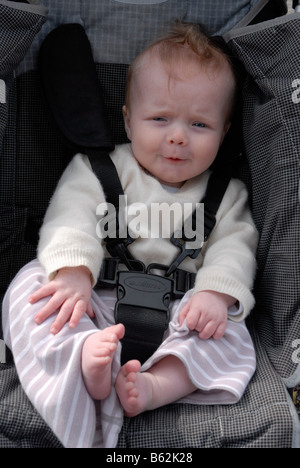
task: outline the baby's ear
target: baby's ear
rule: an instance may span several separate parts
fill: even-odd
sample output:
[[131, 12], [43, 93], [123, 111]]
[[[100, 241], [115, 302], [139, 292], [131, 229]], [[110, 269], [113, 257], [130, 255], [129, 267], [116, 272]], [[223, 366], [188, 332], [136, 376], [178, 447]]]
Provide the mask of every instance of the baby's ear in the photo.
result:
[[122, 109], [123, 113], [124, 120], [126, 133], [129, 140], [131, 140], [131, 136], [130, 121], [130, 113], [128, 108], [124, 105]]
[[222, 139], [221, 144], [223, 143], [224, 139], [231, 127], [232, 123], [231, 121], [227, 121], [224, 127]]

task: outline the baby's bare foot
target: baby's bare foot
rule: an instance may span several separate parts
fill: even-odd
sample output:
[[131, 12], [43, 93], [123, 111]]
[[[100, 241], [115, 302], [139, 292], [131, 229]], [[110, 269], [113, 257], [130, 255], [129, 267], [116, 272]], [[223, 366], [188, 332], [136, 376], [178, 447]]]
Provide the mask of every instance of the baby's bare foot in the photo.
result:
[[132, 360], [125, 364], [121, 369], [116, 380], [116, 390], [124, 410], [124, 414], [129, 417], [133, 417], [147, 410], [151, 409], [152, 393], [152, 375], [148, 373], [140, 373], [141, 365], [139, 361]]
[[83, 346], [82, 353], [81, 369], [86, 388], [93, 399], [100, 400], [104, 399], [109, 395], [111, 388], [111, 370], [113, 357], [117, 349], [118, 343], [123, 338], [125, 331], [123, 324], [119, 324], [93, 334], [88, 337]]

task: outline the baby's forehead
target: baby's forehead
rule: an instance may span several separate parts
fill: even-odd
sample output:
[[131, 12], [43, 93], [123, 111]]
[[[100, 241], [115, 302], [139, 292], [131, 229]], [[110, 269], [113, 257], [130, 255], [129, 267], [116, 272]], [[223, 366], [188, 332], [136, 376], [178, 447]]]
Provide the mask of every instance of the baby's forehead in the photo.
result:
[[228, 90], [231, 90], [235, 85], [234, 77], [230, 66], [225, 62], [216, 64], [204, 65], [187, 57], [176, 62], [162, 60], [159, 56], [151, 54], [145, 54], [137, 65], [133, 76], [132, 91], [146, 92], [149, 87], [154, 88], [154, 85], [160, 83], [160, 85], [169, 89], [174, 88], [177, 83], [190, 83], [199, 82], [199, 85], [205, 81], [211, 84], [219, 85], [224, 84], [224, 92], [226, 92], [226, 83], [228, 83]]
[[144, 79], [148, 77], [150, 78], [149, 72], [155, 68], [155, 70], [161, 70], [167, 74], [171, 78], [181, 80], [198, 75], [206, 75], [209, 80], [214, 76], [218, 76], [219, 74], [226, 75], [234, 81], [234, 76], [231, 68], [226, 59], [221, 56], [219, 60], [204, 61], [196, 57], [195, 54], [187, 49], [185, 54], [174, 55], [164, 59], [160, 55], [155, 49], [150, 49], [140, 56], [134, 67], [133, 73], [133, 77], [138, 78], [142, 77]]

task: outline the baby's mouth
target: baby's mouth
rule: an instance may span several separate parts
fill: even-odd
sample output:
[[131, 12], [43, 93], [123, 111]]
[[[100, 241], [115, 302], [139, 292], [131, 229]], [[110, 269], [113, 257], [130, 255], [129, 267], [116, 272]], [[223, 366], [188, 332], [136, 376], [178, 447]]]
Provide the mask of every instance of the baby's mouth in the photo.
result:
[[177, 163], [184, 162], [184, 160], [186, 159], [175, 156], [170, 156], [166, 157], [167, 160], [171, 162]]

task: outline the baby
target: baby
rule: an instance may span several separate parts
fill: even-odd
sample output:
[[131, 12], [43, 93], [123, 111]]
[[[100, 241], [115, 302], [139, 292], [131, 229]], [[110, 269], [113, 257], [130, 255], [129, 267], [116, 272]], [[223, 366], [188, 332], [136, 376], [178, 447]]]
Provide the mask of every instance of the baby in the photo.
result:
[[[129, 70], [126, 101], [123, 111], [126, 130], [131, 144], [119, 146], [111, 156], [116, 167], [129, 205], [136, 202], [152, 203], [163, 202], [199, 202], [204, 196], [212, 165], [231, 125], [236, 98], [237, 81], [230, 59], [214, 42], [193, 25], [177, 25], [169, 35], [157, 41], [136, 58]], [[241, 181], [231, 180], [217, 216], [217, 225], [198, 259], [186, 259], [182, 267], [197, 274], [194, 290], [187, 293], [180, 305], [177, 300], [172, 308], [170, 327], [165, 337], [166, 341], [143, 368], [138, 360], [133, 360], [120, 367], [113, 384], [126, 415], [131, 416], [174, 402], [198, 391], [201, 403], [209, 394], [216, 395], [216, 390], [235, 394], [235, 398], [215, 400], [225, 403], [239, 400], [255, 369], [253, 345], [244, 323], [255, 302], [251, 293], [255, 271], [255, 255], [257, 235], [247, 204], [247, 193]], [[54, 339], [64, 333], [72, 338], [86, 330], [80, 349], [81, 373], [88, 394], [95, 400], [105, 400], [112, 390], [112, 370], [120, 340], [124, 337], [125, 329], [122, 324], [113, 325], [113, 312], [106, 322], [108, 326], [95, 329], [95, 321], [102, 319], [108, 292], [98, 289], [91, 292], [97, 281], [103, 258], [108, 255], [96, 234], [96, 207], [106, 197], [85, 156], [77, 155], [64, 173], [51, 202], [41, 232], [39, 248], [39, 260], [47, 274], [38, 288], [31, 294], [29, 301], [35, 309], [34, 318], [38, 328], [48, 326], [52, 315], [57, 314], [51, 329]], [[170, 265], [177, 253], [177, 248], [171, 244], [169, 239], [153, 239], [150, 233], [148, 238], [138, 238], [129, 248], [132, 255], [146, 264], [156, 263]], [[211, 342], [214, 349], [218, 348], [219, 357], [232, 353], [223, 360], [230, 361], [246, 378], [229, 377], [224, 370], [224, 382], [220, 384], [219, 375], [211, 377], [212, 384], [207, 382], [207, 375], [201, 371], [212, 358], [202, 348]], [[253, 364], [246, 366], [240, 362], [242, 356], [231, 342], [232, 351], [222, 339], [229, 327], [235, 327], [236, 342], [248, 347], [247, 355]], [[238, 390], [233, 386], [238, 384], [242, 378], [244, 382]], [[215, 402], [214, 398], [208, 397], [208, 403]]]

